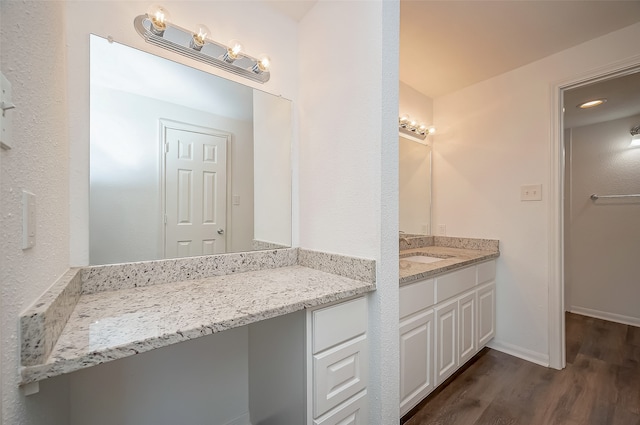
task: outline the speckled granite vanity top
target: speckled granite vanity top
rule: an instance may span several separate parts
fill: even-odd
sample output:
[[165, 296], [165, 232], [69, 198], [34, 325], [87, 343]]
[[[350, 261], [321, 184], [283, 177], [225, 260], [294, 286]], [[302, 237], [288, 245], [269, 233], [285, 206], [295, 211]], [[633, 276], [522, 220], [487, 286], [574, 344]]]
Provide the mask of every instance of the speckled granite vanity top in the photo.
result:
[[[431, 236], [414, 236], [408, 235], [402, 237], [400, 241], [399, 280], [400, 285], [423, 279], [481, 262], [500, 257], [498, 240], [460, 238]], [[429, 263], [424, 263], [405, 260], [404, 258], [421, 255], [431, 257], [442, 258], [442, 260]]]
[[[130, 265], [93, 267], [71, 270], [21, 316], [22, 338], [22, 384], [29, 383], [207, 335], [375, 290], [375, 261], [365, 260], [296, 249], [274, 250], [274, 258], [263, 252], [142, 263], [137, 267]], [[204, 267], [201, 262], [221, 261], [204, 278], [196, 273]], [[173, 282], [167, 280], [177, 277], [184, 278]]]

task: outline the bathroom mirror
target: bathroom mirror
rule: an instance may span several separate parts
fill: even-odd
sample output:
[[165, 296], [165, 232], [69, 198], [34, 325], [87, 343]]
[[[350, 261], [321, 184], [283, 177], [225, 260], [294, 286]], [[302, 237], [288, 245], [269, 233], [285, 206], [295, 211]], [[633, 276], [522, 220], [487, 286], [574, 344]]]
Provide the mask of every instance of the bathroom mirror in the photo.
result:
[[278, 248], [291, 246], [291, 101], [93, 35], [90, 41], [90, 264], [94, 265]]
[[401, 134], [399, 138], [399, 230], [407, 234], [431, 235], [431, 177], [431, 146], [406, 137]]

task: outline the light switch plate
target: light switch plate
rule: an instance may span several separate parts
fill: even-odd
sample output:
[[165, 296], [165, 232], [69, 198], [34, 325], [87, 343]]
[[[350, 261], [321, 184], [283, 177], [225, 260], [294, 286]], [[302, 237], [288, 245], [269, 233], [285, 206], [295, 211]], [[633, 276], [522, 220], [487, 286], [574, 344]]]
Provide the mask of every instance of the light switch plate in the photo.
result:
[[[13, 109], [0, 110], [0, 147], [6, 150], [13, 148], [12, 121]], [[4, 109], [9, 106], [13, 106], [12, 101], [12, 92], [11, 85], [4, 75], [0, 73], [0, 103]]]
[[542, 201], [542, 184], [534, 184], [532, 185], [521, 185], [521, 201]]
[[23, 228], [22, 249], [24, 250], [33, 248], [35, 246], [36, 238], [36, 198], [34, 194], [27, 191], [23, 190], [22, 195], [23, 223]]

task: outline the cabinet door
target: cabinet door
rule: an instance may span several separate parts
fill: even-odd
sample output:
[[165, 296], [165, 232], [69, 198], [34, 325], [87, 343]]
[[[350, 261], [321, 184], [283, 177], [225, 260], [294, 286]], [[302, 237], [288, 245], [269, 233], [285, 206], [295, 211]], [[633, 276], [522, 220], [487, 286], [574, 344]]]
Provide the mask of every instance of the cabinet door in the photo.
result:
[[368, 410], [366, 392], [365, 390], [323, 417], [318, 419], [314, 420], [313, 425], [368, 425]]
[[435, 348], [436, 354], [435, 358], [436, 362], [436, 384], [439, 385], [457, 369], [459, 364], [457, 347], [458, 337], [458, 300], [455, 299], [436, 308], [435, 312], [436, 330], [436, 344]]
[[476, 292], [475, 290], [461, 297], [458, 299], [459, 317], [459, 364], [461, 365], [474, 356], [477, 351], [476, 328]]
[[400, 411], [401, 416], [405, 414], [431, 392], [434, 388], [433, 375], [433, 367], [434, 311], [430, 309], [400, 323]]
[[495, 282], [492, 282], [478, 289], [478, 341], [477, 345], [479, 349], [485, 346], [495, 335], [495, 322], [496, 324], [495, 311]]

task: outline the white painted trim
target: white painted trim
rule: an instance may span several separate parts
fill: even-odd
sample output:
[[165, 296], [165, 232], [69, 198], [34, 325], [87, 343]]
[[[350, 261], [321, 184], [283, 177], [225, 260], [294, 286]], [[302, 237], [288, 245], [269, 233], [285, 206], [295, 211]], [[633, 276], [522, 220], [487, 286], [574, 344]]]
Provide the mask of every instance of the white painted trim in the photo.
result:
[[493, 339], [487, 346], [492, 349], [517, 357], [522, 359], [545, 367], [549, 367], [549, 356], [546, 354], [537, 352], [512, 344]]
[[563, 200], [564, 196], [564, 152], [562, 102], [562, 97], [564, 90], [581, 86], [616, 76], [628, 74], [635, 68], [640, 67], [640, 54], [624, 60], [615, 62], [605, 66], [587, 71], [580, 75], [552, 84], [551, 104], [551, 137], [550, 168], [549, 237], [548, 318], [549, 366], [558, 369], [564, 368], [566, 363], [565, 347], [564, 294], [564, 232], [563, 228], [564, 214]]
[[570, 306], [569, 311], [573, 313], [600, 319], [632, 326], [640, 327], [640, 318], [636, 317], [628, 316], [607, 312], [576, 306]]

